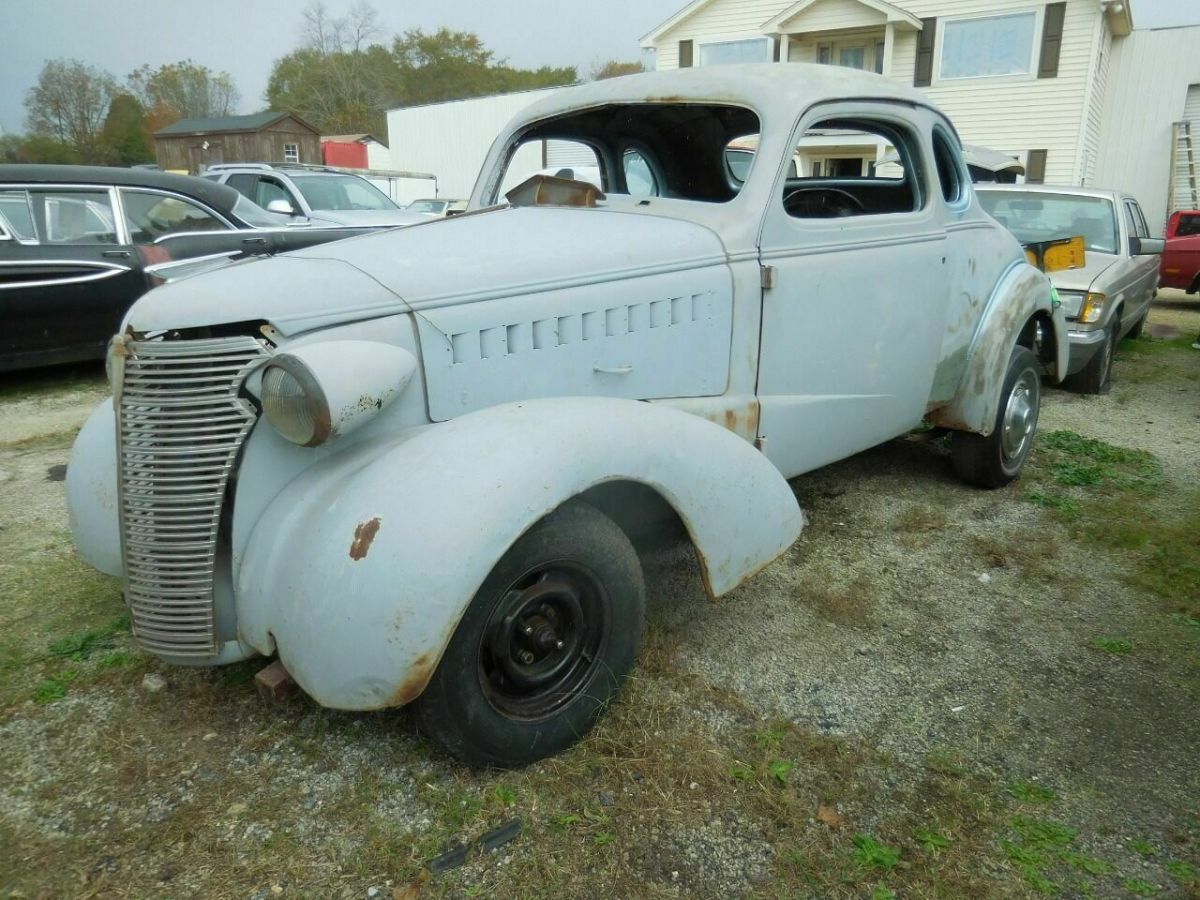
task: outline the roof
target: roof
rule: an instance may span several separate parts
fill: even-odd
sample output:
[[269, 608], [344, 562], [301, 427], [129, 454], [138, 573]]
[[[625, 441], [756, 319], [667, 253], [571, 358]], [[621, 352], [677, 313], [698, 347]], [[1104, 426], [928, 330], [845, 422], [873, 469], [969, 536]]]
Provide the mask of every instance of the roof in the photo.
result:
[[1038, 184], [1004, 184], [983, 183], [974, 185], [976, 191], [1018, 192], [1041, 193], [1100, 198], [1111, 200], [1116, 200], [1127, 195], [1121, 192], [1109, 189], [1082, 187], [1070, 185]]
[[636, 74], [559, 89], [521, 111], [514, 120], [524, 123], [568, 112], [582, 107], [622, 102], [721, 103], [742, 105], [755, 110], [766, 120], [793, 120], [799, 111], [817, 102], [855, 97], [893, 100], [931, 108], [937, 108], [918, 90], [883, 76], [842, 67], [807, 63], [758, 63], [684, 68]]
[[220, 212], [228, 214], [241, 195], [233, 189], [202, 178], [166, 173], [154, 170], [96, 166], [84, 166], [20, 164], [16, 165], [0, 165], [0, 185], [13, 183], [36, 184], [91, 184], [154, 188], [194, 197]]
[[154, 132], [154, 136], [163, 136], [220, 133], [254, 132], [259, 131], [285, 118], [291, 117], [311, 131], [318, 134], [317, 129], [290, 112], [266, 111], [248, 115], [202, 118], [193, 118], [181, 120]]
[[[919, 31], [924, 26], [920, 19], [903, 9], [885, 0], [855, 0], [860, 4], [883, 15], [886, 21], [908, 26]], [[780, 13], [761, 25], [763, 33], [776, 34], [783, 24], [796, 17], [821, 0], [800, 0], [788, 6]]]
[[354, 143], [365, 143], [373, 141], [387, 147], [386, 143], [369, 133], [361, 133], [359, 134], [329, 135], [322, 135], [320, 139], [323, 142]]

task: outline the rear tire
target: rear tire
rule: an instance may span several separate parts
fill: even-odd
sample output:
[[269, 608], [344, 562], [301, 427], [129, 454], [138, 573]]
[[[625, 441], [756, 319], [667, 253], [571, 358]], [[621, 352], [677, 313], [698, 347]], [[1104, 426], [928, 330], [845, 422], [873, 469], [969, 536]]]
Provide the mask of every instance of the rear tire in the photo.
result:
[[431, 681], [415, 705], [421, 728], [450, 754], [474, 766], [518, 767], [559, 752], [577, 742], [595, 723], [632, 668], [643, 631], [645, 591], [640, 561], [627, 536], [613, 521], [585, 502], [573, 502], [548, 515], [518, 539], [487, 577], [462, 618]]
[[1028, 348], [1017, 345], [1011, 352], [992, 433], [987, 436], [965, 432], [954, 432], [951, 439], [951, 459], [957, 475], [969, 484], [988, 489], [998, 488], [1008, 484], [1018, 477], [1033, 444], [1040, 407], [1042, 368], [1037, 356]]
[[1126, 336], [1129, 339], [1136, 339], [1141, 336], [1148, 316], [1148, 311], [1140, 317], [1130, 330]]
[[1106, 337], [1102, 345], [1084, 369], [1066, 380], [1065, 385], [1070, 390], [1085, 394], [1104, 394], [1110, 390], [1113, 359], [1115, 352], [1118, 331], [1116, 321], [1109, 324], [1105, 330]]

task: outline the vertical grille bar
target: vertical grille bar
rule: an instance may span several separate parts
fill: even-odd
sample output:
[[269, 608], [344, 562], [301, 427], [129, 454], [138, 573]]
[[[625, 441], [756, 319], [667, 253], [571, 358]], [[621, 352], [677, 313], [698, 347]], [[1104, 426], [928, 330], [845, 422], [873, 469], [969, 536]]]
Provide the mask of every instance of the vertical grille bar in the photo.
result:
[[177, 656], [209, 656], [215, 652], [213, 582], [217, 536], [226, 486], [238, 453], [257, 416], [255, 408], [238, 394], [247, 375], [269, 355], [260, 339], [245, 337], [180, 341], [129, 341], [117, 402], [120, 512], [126, 596], [137, 641], [148, 651]]

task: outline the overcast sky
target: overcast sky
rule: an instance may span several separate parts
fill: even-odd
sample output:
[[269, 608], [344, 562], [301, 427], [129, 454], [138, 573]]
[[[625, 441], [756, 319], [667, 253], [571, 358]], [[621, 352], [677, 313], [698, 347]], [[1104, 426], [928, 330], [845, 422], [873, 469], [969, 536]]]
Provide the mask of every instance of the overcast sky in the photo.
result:
[[[263, 108], [265, 88], [273, 61], [297, 45], [301, 11], [307, 0], [283, 2], [243, 0], [0, 0], [0, 133], [24, 131], [24, 96], [48, 58], [72, 57], [107, 70], [121, 79], [146, 62], [153, 67], [187, 58], [234, 76], [241, 93], [243, 113]], [[375, 0], [388, 35], [417, 27], [432, 31], [441, 26], [476, 32], [491, 49], [517, 67], [576, 65], [583, 76], [596, 61], [639, 58], [638, 39], [689, 0], [393, 0]], [[1131, 0], [1138, 28], [1200, 23], [1200, 0]], [[334, 13], [349, 7], [352, 0], [325, 0]]]

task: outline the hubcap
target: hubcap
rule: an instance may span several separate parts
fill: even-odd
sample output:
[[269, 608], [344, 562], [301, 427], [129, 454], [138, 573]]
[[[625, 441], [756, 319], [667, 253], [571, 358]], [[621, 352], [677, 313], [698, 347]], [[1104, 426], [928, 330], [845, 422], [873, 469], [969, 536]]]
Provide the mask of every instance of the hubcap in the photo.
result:
[[1001, 446], [1005, 462], [1010, 463], [1020, 460], [1026, 453], [1034, 435], [1038, 414], [1040, 391], [1037, 373], [1027, 369], [1021, 373], [1009, 394], [1002, 423]]
[[478, 661], [480, 682], [486, 697], [495, 709], [512, 718], [535, 720], [549, 717], [589, 684], [595, 674], [597, 661], [607, 639], [607, 599], [599, 582], [586, 570], [565, 564], [529, 572], [506, 590], [491, 615], [480, 642]]

